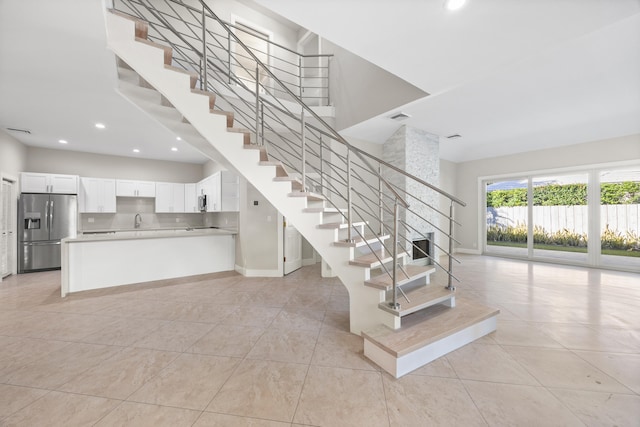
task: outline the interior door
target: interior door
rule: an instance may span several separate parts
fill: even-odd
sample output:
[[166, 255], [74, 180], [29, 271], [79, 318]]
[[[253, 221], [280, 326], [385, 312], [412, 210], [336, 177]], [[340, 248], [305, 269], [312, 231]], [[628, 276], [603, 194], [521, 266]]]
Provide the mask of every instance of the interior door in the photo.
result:
[[13, 194], [13, 182], [9, 181], [3, 179], [0, 194], [0, 277], [4, 278], [12, 273], [15, 262], [15, 250], [16, 244], [14, 240], [15, 219], [13, 214], [16, 212], [15, 201]]
[[293, 226], [289, 224], [285, 217], [283, 227], [284, 238], [283, 239], [284, 248], [283, 252], [284, 254], [284, 275], [288, 274], [302, 267], [302, 238], [300, 233]]

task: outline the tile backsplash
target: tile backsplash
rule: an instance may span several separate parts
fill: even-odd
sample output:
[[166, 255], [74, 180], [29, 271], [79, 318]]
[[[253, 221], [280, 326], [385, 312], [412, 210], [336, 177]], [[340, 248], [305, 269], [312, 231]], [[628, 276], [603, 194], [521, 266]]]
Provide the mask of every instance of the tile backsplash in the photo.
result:
[[163, 228], [186, 227], [200, 227], [205, 225], [202, 213], [155, 213], [155, 199], [151, 198], [140, 198], [118, 197], [116, 207], [117, 213], [86, 213], [80, 214], [79, 230], [82, 231], [120, 229], [134, 229], [135, 215], [139, 213], [142, 219], [141, 228]]
[[117, 213], [86, 213], [80, 214], [79, 231], [134, 229], [135, 215], [139, 213], [142, 218], [141, 229], [156, 228], [199, 227], [238, 228], [238, 212], [188, 213], [155, 213], [155, 198], [140, 198], [118, 197], [116, 207]]

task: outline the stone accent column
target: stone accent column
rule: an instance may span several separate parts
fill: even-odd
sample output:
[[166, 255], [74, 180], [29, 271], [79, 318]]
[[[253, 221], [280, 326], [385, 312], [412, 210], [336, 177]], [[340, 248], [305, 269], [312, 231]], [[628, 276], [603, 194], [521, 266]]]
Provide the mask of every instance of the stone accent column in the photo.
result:
[[[439, 186], [439, 136], [416, 128], [403, 125], [384, 143], [382, 159], [391, 164], [435, 186]], [[406, 222], [407, 226], [399, 225], [399, 242], [411, 252], [411, 241], [424, 238], [420, 236], [434, 231], [434, 227], [425, 222], [421, 217], [436, 225], [439, 221], [438, 214], [424, 204], [417, 201], [417, 199], [433, 207], [438, 207], [439, 198], [437, 193], [394, 171], [390, 171], [389, 168], [383, 168], [383, 177], [401, 189], [399, 192], [409, 204], [413, 212], [406, 212], [402, 208], [400, 220]], [[393, 228], [392, 218], [387, 216], [384, 222], [390, 232]], [[386, 203], [391, 203], [388, 198]]]

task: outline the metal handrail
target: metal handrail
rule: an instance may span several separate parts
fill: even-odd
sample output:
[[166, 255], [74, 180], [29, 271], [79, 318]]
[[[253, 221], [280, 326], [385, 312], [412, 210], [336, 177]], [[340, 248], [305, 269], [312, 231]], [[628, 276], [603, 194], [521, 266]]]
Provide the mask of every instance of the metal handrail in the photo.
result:
[[[312, 185], [318, 186], [322, 193], [327, 193], [326, 203], [335, 208], [346, 219], [348, 240], [352, 242], [357, 235], [380, 262], [380, 268], [393, 279], [393, 307], [398, 307], [397, 292], [403, 292], [397, 285], [397, 267], [407, 274], [398, 263], [399, 251], [410, 256], [407, 249], [414, 246], [448, 275], [448, 288], [453, 289], [452, 280], [459, 281], [452, 273], [453, 261], [459, 262], [452, 254], [453, 243], [458, 241], [453, 237], [453, 224], [459, 224], [454, 217], [453, 204], [467, 206], [463, 201], [433, 185], [349, 143], [301, 99], [302, 86], [283, 81], [230, 29], [234, 26], [223, 21], [201, 0], [202, 10], [187, 5], [181, 0], [163, 0], [188, 9], [190, 14], [201, 14], [202, 26], [198, 27], [193, 23], [184, 23], [192, 35], [184, 34], [177, 30], [160, 11], [156, 10], [150, 0], [125, 0], [143, 6], [171, 33], [170, 38], [178, 38], [184, 45], [175, 45], [162, 30], [149, 23], [159, 35], [159, 39], [169, 43], [177, 54], [176, 60], [188, 69], [200, 72], [202, 89], [215, 91], [220, 99], [236, 112], [236, 121], [251, 132], [256, 144], [268, 144], [269, 158], [279, 160], [287, 169], [300, 172], [302, 189], [306, 191]], [[448, 269], [438, 263], [433, 254], [427, 254], [406, 236], [427, 237], [399, 216], [400, 208], [449, 238], [449, 247], [447, 251], [434, 241], [433, 245], [449, 257]], [[451, 203], [448, 215], [385, 179], [382, 174], [383, 167], [449, 199]], [[449, 221], [449, 232], [444, 230], [423, 216], [409, 204], [407, 197], [411, 197], [417, 207], [423, 206], [443, 216]], [[353, 227], [355, 215], [360, 223], [368, 216], [380, 223], [376, 231], [365, 219], [362, 231]], [[377, 236], [382, 253], [378, 256], [366, 237], [367, 230]], [[206, 19], [212, 19], [227, 33], [226, 37], [206, 28]], [[337, 142], [346, 149], [346, 154], [340, 153], [323, 141], [323, 136]], [[389, 270], [383, 261], [386, 252], [392, 254], [393, 264]], [[391, 227], [393, 238], [390, 249], [383, 236]], [[249, 70], [238, 58], [250, 58], [255, 69]], [[364, 186], [363, 190], [372, 193], [367, 195], [352, 186], [352, 179]], [[232, 40], [245, 51], [233, 53], [230, 48]], [[246, 77], [235, 76], [232, 66], [246, 73]], [[384, 214], [391, 213], [392, 225], [385, 224]], [[340, 202], [347, 203], [346, 213], [341, 212]], [[319, 180], [310, 176], [308, 172], [319, 173]], [[361, 163], [354, 163], [351, 154], [355, 154]], [[299, 109], [286, 105], [287, 101], [293, 102]], [[325, 152], [332, 156], [331, 162], [324, 157]], [[294, 93], [289, 86], [300, 90], [299, 94]], [[216, 102], [216, 108], [229, 109]], [[246, 85], [251, 81], [256, 84], [253, 88]], [[377, 180], [378, 186], [371, 185], [371, 180]], [[281, 100], [275, 93], [285, 94]], [[136, 10], [140, 18], [145, 19], [144, 15]], [[193, 46], [202, 43], [202, 50]], [[174, 13], [179, 17], [173, 6], [169, 6]], [[370, 211], [378, 211], [373, 217]], [[176, 16], [168, 15], [173, 20]]]

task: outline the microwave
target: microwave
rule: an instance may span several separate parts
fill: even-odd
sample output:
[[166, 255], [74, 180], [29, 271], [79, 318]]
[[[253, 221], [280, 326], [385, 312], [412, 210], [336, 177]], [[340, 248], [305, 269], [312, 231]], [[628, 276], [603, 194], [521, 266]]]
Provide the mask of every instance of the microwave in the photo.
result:
[[199, 211], [204, 212], [207, 210], [207, 196], [205, 195], [202, 195], [198, 196], [198, 207]]

